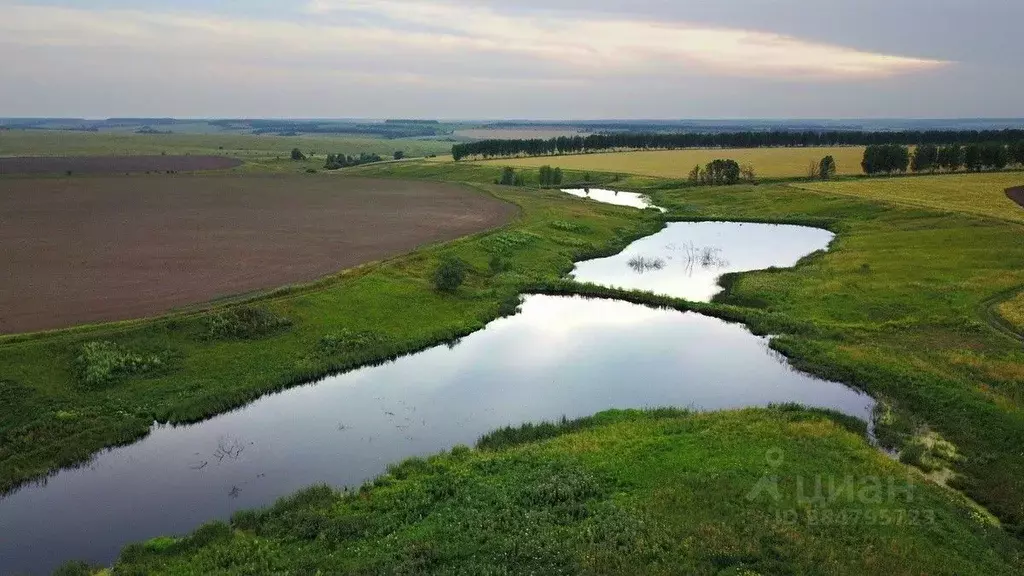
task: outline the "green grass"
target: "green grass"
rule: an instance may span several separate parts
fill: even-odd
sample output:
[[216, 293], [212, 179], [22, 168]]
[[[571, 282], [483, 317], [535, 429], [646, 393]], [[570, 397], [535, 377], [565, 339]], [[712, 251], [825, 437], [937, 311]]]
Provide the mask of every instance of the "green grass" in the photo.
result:
[[[163, 134], [99, 133], [41, 130], [12, 130], [0, 132], [0, 156], [101, 155], [116, 155], [205, 154], [234, 156], [245, 160], [288, 159], [292, 149], [297, 147], [307, 154], [311, 152], [321, 156], [331, 153], [354, 155], [364, 152], [389, 157], [396, 151], [401, 150], [411, 157], [450, 153], [451, 142], [344, 136], [281, 136], [241, 134]], [[324, 162], [322, 157], [318, 163], [322, 167]]]
[[181, 539], [163, 538], [126, 547], [114, 569], [116, 574], [253, 574], [257, 573], [392, 574], [971, 574], [1013, 574], [1022, 571], [1020, 544], [989, 524], [953, 493], [930, 483], [867, 445], [862, 436], [847, 430], [845, 419], [790, 407], [695, 415], [668, 409], [649, 412], [609, 412], [577, 422], [500, 433], [484, 439], [481, 451], [463, 447], [426, 459], [408, 460], [358, 491], [339, 492], [323, 486], [307, 489], [267, 509], [237, 513], [230, 524], [212, 523]]
[[[672, 219], [722, 219], [817, 224], [839, 234], [829, 252], [805, 259], [798, 268], [751, 273], [726, 277], [727, 292], [716, 300], [761, 333], [782, 334], [771, 345], [791, 358], [794, 366], [821, 376], [852, 384], [892, 403], [903, 432], [883, 435], [895, 445], [914, 440], [914, 431], [926, 425], [953, 443], [964, 457], [952, 466], [958, 476], [950, 482], [999, 516], [1011, 530], [1024, 535], [1024, 416], [1024, 350], [1019, 339], [991, 322], [987, 311], [991, 297], [1024, 286], [1024, 225], [955, 211], [955, 202], [940, 211], [778, 186], [649, 191], [657, 204], [668, 207]], [[978, 175], [980, 185], [986, 186], [992, 175]], [[909, 179], [893, 179], [894, 187]], [[927, 183], [932, 177], [912, 180]]]
[[[484, 186], [480, 193], [492, 193], [523, 208], [520, 218], [504, 228], [343, 273], [309, 287], [283, 289], [252, 303], [151, 321], [121, 323], [0, 339], [0, 493], [63, 466], [83, 461], [102, 448], [133, 441], [146, 434], [152, 421], [182, 423], [200, 420], [244, 404], [264, 394], [309, 381], [328, 374], [421, 349], [474, 332], [498, 316], [512, 311], [523, 288], [544, 279], [553, 280], [570, 271], [575, 259], [618, 251], [633, 239], [662, 226], [654, 216], [633, 210], [574, 201], [557, 192]], [[469, 264], [465, 283], [452, 295], [435, 291], [432, 278], [437, 264], [446, 255], [460, 258]], [[81, 386], [83, 346], [91, 342], [104, 342], [95, 363], [103, 385]], [[158, 370], [139, 362], [155, 355], [170, 362]], [[492, 271], [491, 262], [496, 254], [503, 263], [500, 271]], [[578, 222], [578, 230], [566, 232], [564, 224]]]

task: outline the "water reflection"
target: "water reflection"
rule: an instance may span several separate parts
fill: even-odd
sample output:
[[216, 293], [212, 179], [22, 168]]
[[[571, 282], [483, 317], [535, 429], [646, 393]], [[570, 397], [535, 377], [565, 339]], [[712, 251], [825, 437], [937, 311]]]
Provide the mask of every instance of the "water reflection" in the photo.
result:
[[[582, 198], [587, 198], [604, 203], [641, 209], [656, 208], [648, 197], [641, 194], [629, 192], [623, 192], [597, 188], [585, 188], [583, 189], [564, 189], [563, 192]], [[665, 213], [664, 209], [658, 208], [658, 209]]]
[[612, 257], [578, 263], [572, 274], [577, 280], [620, 288], [644, 290], [694, 301], [708, 301], [721, 290], [717, 281], [722, 274], [778, 267], [792, 267], [801, 258], [817, 250], [825, 249], [834, 237], [832, 233], [819, 229], [797, 226], [734, 223], [728, 222], [700, 222], [696, 223], [671, 223], [663, 231], [633, 243], [621, 253]]
[[610, 408], [669, 406], [719, 409], [792, 402], [831, 408], [865, 419], [870, 415], [872, 399], [838, 384], [822, 381], [794, 371], [784, 361], [765, 353], [766, 340], [753, 336], [742, 327], [699, 315], [652, 309], [622, 302], [559, 297], [527, 296], [519, 315], [493, 322], [486, 329], [462, 339], [458, 346], [442, 345], [386, 365], [363, 369], [264, 398], [245, 408], [196, 425], [178, 428], [158, 427], [142, 442], [101, 454], [87, 467], [61, 472], [43, 486], [29, 487], [0, 502], [0, 573], [49, 569], [71, 557], [109, 564], [124, 544], [163, 534], [185, 533], [214, 518], [227, 518], [234, 510], [263, 506], [310, 484], [356, 485], [384, 471], [387, 465], [409, 456], [430, 454], [460, 443], [471, 444], [482, 434], [510, 423], [589, 415]]

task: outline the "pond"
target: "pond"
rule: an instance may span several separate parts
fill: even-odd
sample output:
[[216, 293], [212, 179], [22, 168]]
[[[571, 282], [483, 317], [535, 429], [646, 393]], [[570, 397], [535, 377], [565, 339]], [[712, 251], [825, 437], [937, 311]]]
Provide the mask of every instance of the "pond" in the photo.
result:
[[[868, 420], [874, 404], [870, 397], [836, 383], [818, 380], [795, 370], [742, 326], [695, 314], [649, 308], [619, 301], [533, 295], [524, 297], [519, 314], [499, 320], [456, 343], [436, 347], [381, 366], [364, 368], [266, 397], [236, 411], [185, 427], [156, 426], [148, 437], [132, 445], [103, 452], [85, 467], [61, 471], [42, 484], [30, 485], [0, 501], [0, 573], [47, 572], [69, 558], [110, 565], [124, 545], [160, 535], [187, 533], [209, 520], [229, 518], [235, 510], [271, 505], [276, 499], [318, 482], [353, 487], [384, 472], [387, 466], [410, 456], [431, 454], [461, 444], [471, 445], [482, 435], [499, 427], [533, 421], [590, 415], [606, 409], [672, 406], [709, 410], [794, 402], [833, 409]], [[718, 246], [734, 267], [758, 268], [782, 264], [820, 247], [828, 238], [816, 237], [798, 249], [790, 231], [779, 227], [743, 227], [746, 242], [727, 243], [728, 228], [673, 226], [628, 248], [626, 253], [665, 257], [667, 246], [684, 242]], [[616, 283], [656, 277], [630, 269], [625, 255], [578, 266], [578, 277]], [[696, 277], [689, 272], [665, 277], [651, 289], [697, 296], [697, 288], [675, 289]]]
[[722, 222], [699, 222], [695, 223], [671, 223], [661, 232], [634, 242], [621, 253], [612, 257], [578, 263], [572, 274], [577, 280], [621, 288], [642, 290], [707, 303], [721, 290], [717, 280], [722, 274], [776, 267], [792, 267], [803, 257], [815, 251], [826, 249], [834, 237], [832, 233], [820, 229], [797, 226]]
[[665, 213], [665, 210], [652, 204], [651, 200], [646, 196], [638, 193], [628, 192], [623, 192], [597, 188], [584, 188], [582, 189], [562, 189], [563, 192], [582, 198], [588, 198], [603, 203], [615, 205], [642, 209], [655, 208]]

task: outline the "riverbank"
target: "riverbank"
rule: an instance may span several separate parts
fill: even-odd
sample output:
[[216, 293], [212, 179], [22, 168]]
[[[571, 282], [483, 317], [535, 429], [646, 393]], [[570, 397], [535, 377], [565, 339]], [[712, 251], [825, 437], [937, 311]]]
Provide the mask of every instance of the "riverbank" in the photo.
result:
[[501, 430], [482, 439], [478, 451], [463, 447], [426, 459], [412, 459], [391, 468], [390, 473], [355, 491], [338, 492], [326, 487], [309, 488], [267, 510], [238, 513], [230, 525], [214, 522], [186, 538], [163, 538], [127, 547], [114, 569], [117, 574], [235, 574], [309, 572], [358, 574], [487, 573], [715, 574], [780, 573], [821, 574], [1014, 574], [1021, 570], [1019, 544], [943, 490], [864, 443], [863, 423], [833, 414], [789, 407], [695, 414], [669, 409], [650, 412], [610, 412], [575, 422]]

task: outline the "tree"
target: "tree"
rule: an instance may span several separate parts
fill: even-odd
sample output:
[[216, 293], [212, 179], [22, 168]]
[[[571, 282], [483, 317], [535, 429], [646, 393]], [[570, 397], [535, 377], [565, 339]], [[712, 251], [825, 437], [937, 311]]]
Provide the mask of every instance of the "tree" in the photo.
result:
[[688, 180], [693, 184], [701, 184], [701, 175], [702, 169], [700, 165], [696, 165], [689, 173]]
[[953, 172], [959, 170], [963, 163], [964, 156], [963, 149], [960, 145], [952, 145], [940, 147], [938, 151], [937, 164], [940, 168]]
[[881, 173], [905, 172], [910, 162], [910, 152], [906, 146], [889, 144], [887, 145], [871, 145], [866, 147], [862, 163], [863, 171], [869, 175]]
[[552, 183], [557, 186], [562, 184], [563, 180], [563, 173], [560, 167], [556, 167], [552, 174]]
[[405, 158], [405, 154], [404, 151], [395, 151], [393, 155], [394, 160], [401, 160]]
[[717, 159], [710, 163], [705, 167], [705, 171], [707, 183], [713, 185], [733, 185], [739, 182], [741, 170], [739, 165], [735, 160]]
[[306, 159], [305, 154], [298, 148], [294, 148], [291, 152], [291, 159], [294, 161], [301, 161]]
[[977, 172], [981, 171], [982, 167], [982, 153], [981, 146], [977, 144], [972, 144], [964, 148], [963, 163], [968, 171]]
[[741, 176], [744, 181], [751, 183], [756, 183], [756, 173], [753, 165], [749, 164], [741, 166]]
[[818, 169], [818, 176], [823, 180], [827, 180], [833, 177], [837, 171], [837, 166], [834, 157], [829, 155], [821, 159]]
[[918, 146], [913, 154], [910, 167], [913, 172], [918, 173], [928, 171], [934, 171], [938, 164], [939, 149], [933, 144], [922, 144]]
[[468, 266], [465, 261], [457, 257], [446, 255], [441, 260], [435, 271], [433, 280], [435, 287], [438, 291], [447, 292], [451, 293], [456, 291], [465, 279]]
[[510, 167], [504, 167], [500, 178], [497, 184], [508, 186], [514, 186], [516, 178], [516, 174], [514, 168]]
[[1015, 143], [1011, 145], [1009, 151], [1012, 162], [1018, 165], [1024, 165], [1024, 140]]
[[1009, 164], [1010, 160], [1009, 154], [1005, 145], [997, 143], [986, 143], [981, 146], [981, 163], [984, 168], [1000, 170], [1005, 168]]

